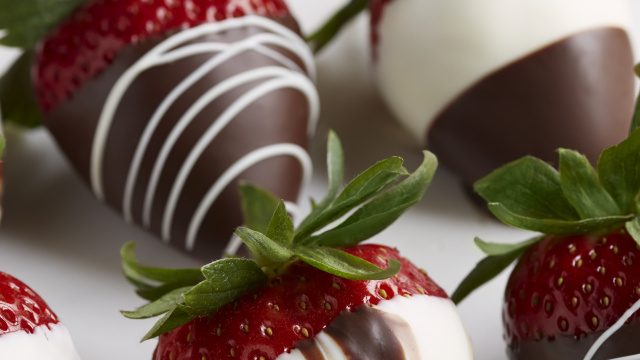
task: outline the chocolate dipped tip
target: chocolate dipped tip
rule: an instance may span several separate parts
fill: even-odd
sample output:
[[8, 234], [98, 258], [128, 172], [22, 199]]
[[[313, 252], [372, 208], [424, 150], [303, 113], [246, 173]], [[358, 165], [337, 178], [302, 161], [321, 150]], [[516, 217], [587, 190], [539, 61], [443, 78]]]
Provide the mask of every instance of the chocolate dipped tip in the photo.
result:
[[[545, 339], [538, 341], [531, 341], [521, 342], [514, 346], [507, 349], [508, 359], [517, 360], [537, 360], [541, 359], [552, 360], [583, 359], [596, 340], [605, 332], [603, 330], [578, 337], [568, 336], [558, 336], [552, 339]], [[640, 323], [637, 319], [623, 326], [619, 331], [612, 335], [597, 352], [592, 360], [606, 360], [638, 354], [640, 354], [640, 344], [637, 340], [640, 336]]]
[[428, 134], [428, 147], [436, 153], [444, 165], [452, 169], [469, 185], [499, 166], [526, 155], [532, 155], [553, 163], [556, 157], [555, 150], [560, 147], [578, 150], [595, 162], [601, 150], [624, 139], [632, 116], [634, 100], [633, 54], [627, 32], [618, 28], [598, 28], [567, 37], [506, 66], [482, 79], [457, 98], [438, 115]]
[[92, 188], [96, 196], [122, 213], [126, 220], [143, 226], [171, 245], [205, 259], [218, 258], [229, 242], [233, 229], [242, 223], [237, 187], [239, 181], [244, 180], [265, 188], [288, 201], [296, 202], [302, 184], [310, 177], [311, 161], [305, 149], [318, 115], [318, 97], [312, 80], [315, 70], [312, 54], [297, 31], [297, 23], [290, 17], [275, 20], [264, 17], [248, 16], [202, 25], [173, 34], [160, 41], [149, 41], [123, 48], [110, 66], [96, 78], [84, 84], [75, 95], [49, 113], [45, 123], [78, 172]]

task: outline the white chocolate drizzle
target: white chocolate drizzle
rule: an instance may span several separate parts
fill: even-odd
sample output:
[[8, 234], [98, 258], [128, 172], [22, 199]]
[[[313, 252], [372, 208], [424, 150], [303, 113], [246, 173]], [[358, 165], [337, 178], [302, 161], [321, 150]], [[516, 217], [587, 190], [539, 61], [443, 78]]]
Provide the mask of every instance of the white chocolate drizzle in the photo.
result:
[[[177, 99], [218, 66], [248, 51], [256, 51], [280, 65], [253, 68], [229, 77], [209, 89], [184, 113], [171, 130], [153, 164], [152, 172], [145, 193], [142, 218], [144, 227], [149, 227], [157, 188], [167, 161], [180, 137], [191, 122], [212, 102], [239, 86], [261, 81], [233, 102], [209, 127], [194, 144], [173, 183], [167, 203], [164, 208], [162, 222], [162, 236], [164, 241], [168, 242], [177, 205], [187, 180], [199, 158], [220, 132], [244, 110], [256, 101], [274, 91], [289, 88], [299, 91], [307, 99], [309, 107], [308, 128], [310, 137], [313, 133], [319, 114], [319, 99], [312, 79], [316, 76], [313, 56], [305, 43], [296, 33], [276, 22], [260, 16], [246, 16], [203, 25], [182, 31], [166, 39], [143, 56], [120, 77], [108, 95], [95, 132], [91, 157], [91, 182], [94, 193], [99, 199], [104, 200], [103, 162], [108, 139], [115, 115], [126, 92], [139, 75], [152, 68], [199, 55], [211, 54], [211, 58], [185, 78], [163, 99], [145, 127], [137, 146], [128, 172], [123, 195], [122, 212], [128, 223], [133, 221], [132, 202], [139, 173], [150, 143], [161, 120]], [[186, 244], [187, 249], [192, 250], [195, 245], [199, 229], [208, 211], [222, 191], [239, 175], [254, 165], [269, 158], [280, 156], [290, 156], [300, 161], [305, 185], [311, 177], [311, 160], [305, 150], [294, 144], [274, 144], [253, 151], [240, 159], [226, 170], [215, 182], [199, 205], [190, 222]], [[251, 27], [264, 31], [235, 42], [218, 42], [205, 38], [201, 42], [191, 43], [208, 35], [214, 35], [228, 30]], [[304, 69], [287, 57], [272, 47], [280, 48], [297, 56], [304, 65]]]
[[260, 148], [248, 154], [232, 165], [216, 182], [201, 201], [189, 226], [186, 245], [187, 250], [191, 251], [195, 245], [198, 232], [203, 221], [210, 208], [220, 194], [228, 185], [235, 178], [251, 166], [267, 159], [281, 155], [289, 155], [298, 159], [303, 167], [303, 183], [309, 183], [312, 172], [312, 164], [306, 151], [298, 145], [292, 144], [276, 144]]
[[[631, 306], [621, 317], [596, 340], [585, 356], [583, 360], [591, 360], [596, 354], [599, 349], [630, 319], [634, 314], [640, 310], [640, 300], [639, 300]], [[623, 360], [640, 359], [640, 354], [635, 354], [624, 358], [612, 359], [613, 360]]]

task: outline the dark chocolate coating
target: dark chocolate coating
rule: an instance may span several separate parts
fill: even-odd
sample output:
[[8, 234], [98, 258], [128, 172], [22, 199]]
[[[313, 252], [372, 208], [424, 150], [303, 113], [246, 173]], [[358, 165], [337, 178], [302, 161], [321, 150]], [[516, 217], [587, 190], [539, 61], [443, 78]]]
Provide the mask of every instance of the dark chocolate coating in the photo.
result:
[[[184, 249], [189, 223], [198, 205], [206, 193], [224, 171], [247, 153], [264, 146], [277, 143], [291, 143], [307, 148], [309, 105], [306, 96], [296, 89], [284, 88], [273, 91], [254, 102], [233, 119], [208, 146], [189, 176], [177, 206], [171, 232], [171, 245]], [[106, 202], [119, 211], [122, 207], [125, 184], [136, 147], [150, 118], [167, 94], [198, 67], [218, 53], [194, 56], [146, 70], [133, 83], [126, 92], [116, 112], [104, 155], [104, 189]], [[46, 118], [46, 125], [79, 174], [89, 183], [91, 150], [97, 124], [106, 98], [115, 83], [126, 70], [160, 41], [156, 40], [124, 48], [106, 70], [94, 79], [83, 85], [73, 97], [55, 108]], [[268, 159], [253, 166], [236, 178], [217, 199], [208, 212], [199, 233], [193, 253], [204, 259], [218, 258], [227, 244], [234, 229], [242, 223], [237, 187], [239, 180], [246, 180], [269, 190], [286, 200], [296, 202], [302, 178], [302, 166], [291, 156], [280, 156]], [[215, 68], [177, 99], [161, 120], [142, 161], [133, 196], [133, 216], [136, 223], [141, 224], [144, 198], [154, 163], [169, 133], [183, 114], [204, 92], [233, 75], [258, 67], [283, 65], [256, 51], [245, 51]], [[167, 161], [158, 184], [151, 219], [151, 231], [160, 235], [162, 218], [171, 187], [189, 152], [204, 132], [227, 107], [250, 89], [268, 79], [235, 88], [211, 103], [199, 113], [182, 134]], [[243, 27], [200, 38], [193, 42], [227, 42], [238, 41], [266, 30], [254, 27]], [[287, 50], [269, 46], [291, 60], [306, 71], [302, 60]], [[278, 20], [298, 33], [298, 28], [294, 18], [286, 18]]]
[[[512, 348], [508, 349], [508, 355], [510, 359], [517, 360], [562, 360], [583, 359], [595, 341], [601, 336], [604, 331], [600, 331], [583, 336], [579, 339], [567, 336], [561, 336], [557, 337], [552, 341], [547, 340], [523, 342]], [[640, 354], [640, 321], [637, 320], [624, 326], [610, 338], [600, 349], [593, 358], [595, 360], [605, 360], [637, 354]]]
[[[400, 341], [410, 344], [415, 344], [416, 340], [408, 324], [403, 320], [397, 317], [366, 306], [362, 306], [354, 312], [344, 312], [324, 329], [324, 332], [338, 344], [347, 358], [355, 360], [394, 360], [417, 359], [419, 354], [406, 354]], [[307, 360], [321, 360], [325, 359], [314, 341], [309, 340], [298, 343], [297, 347]]]
[[579, 33], [561, 40], [523, 58], [485, 77], [463, 93], [438, 115], [428, 134], [428, 145], [442, 163], [460, 175], [468, 186], [501, 165], [526, 155], [532, 155], [554, 163], [557, 158], [555, 150], [560, 147], [578, 150], [595, 162], [602, 149], [617, 143], [626, 137], [633, 111], [634, 95], [633, 55], [627, 32], [617, 28], [599, 28]]

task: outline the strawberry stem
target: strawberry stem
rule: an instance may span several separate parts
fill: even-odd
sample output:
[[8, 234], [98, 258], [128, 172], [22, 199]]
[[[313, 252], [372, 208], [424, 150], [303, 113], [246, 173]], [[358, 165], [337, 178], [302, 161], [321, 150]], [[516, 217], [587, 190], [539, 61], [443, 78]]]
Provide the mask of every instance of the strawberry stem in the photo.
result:
[[348, 23], [368, 7], [369, 1], [367, 0], [352, 0], [337, 12], [322, 26], [308, 37], [307, 40], [314, 53], [319, 53], [326, 45], [330, 43], [333, 39], [342, 29]]

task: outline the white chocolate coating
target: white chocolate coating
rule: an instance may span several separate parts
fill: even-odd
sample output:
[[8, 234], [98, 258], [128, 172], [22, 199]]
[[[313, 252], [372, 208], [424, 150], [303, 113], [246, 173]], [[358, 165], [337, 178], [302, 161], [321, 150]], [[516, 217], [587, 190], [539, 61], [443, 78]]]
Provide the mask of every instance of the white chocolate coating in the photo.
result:
[[614, 27], [628, 29], [630, 22], [630, 11], [628, 0], [485, 0], [481, 1], [467, 0], [393, 0], [385, 8], [379, 27], [380, 40], [378, 47], [377, 76], [382, 94], [397, 117], [409, 131], [423, 142], [430, 125], [437, 115], [458, 96], [475, 83], [491, 73], [533, 52], [564, 38], [583, 31], [603, 27]]
[[10, 333], [0, 336], [0, 359], [15, 360], [78, 360], [80, 359], [75, 349], [70, 335], [67, 329], [61, 323], [49, 326], [38, 326], [32, 335], [23, 331]]
[[[409, 297], [397, 296], [390, 300], [380, 302], [374, 309], [396, 316], [407, 324], [415, 339], [399, 338], [407, 360], [440, 360], [444, 359], [459, 360], [468, 360], [473, 359], [472, 347], [458, 314], [455, 306], [451, 300], [427, 295], [417, 295]], [[313, 338], [326, 360], [348, 360], [343, 350], [335, 340], [323, 331]], [[304, 356], [299, 350], [295, 350], [290, 353], [280, 355], [277, 360], [305, 360]]]

